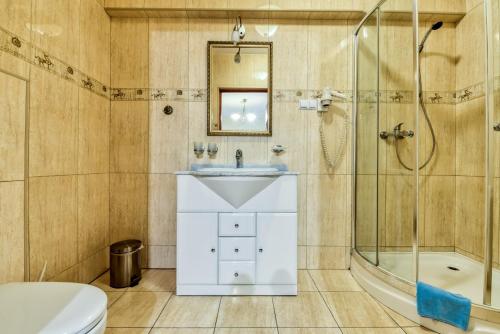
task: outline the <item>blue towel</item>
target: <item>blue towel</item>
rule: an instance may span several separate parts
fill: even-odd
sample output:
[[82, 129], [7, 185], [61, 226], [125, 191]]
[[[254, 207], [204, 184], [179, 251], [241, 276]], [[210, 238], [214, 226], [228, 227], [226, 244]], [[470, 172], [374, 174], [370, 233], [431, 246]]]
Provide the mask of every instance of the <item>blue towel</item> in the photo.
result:
[[417, 282], [417, 311], [420, 316], [434, 319], [454, 326], [466, 331], [468, 327], [471, 309], [471, 301], [463, 296], [451, 293], [446, 291], [421, 282]]

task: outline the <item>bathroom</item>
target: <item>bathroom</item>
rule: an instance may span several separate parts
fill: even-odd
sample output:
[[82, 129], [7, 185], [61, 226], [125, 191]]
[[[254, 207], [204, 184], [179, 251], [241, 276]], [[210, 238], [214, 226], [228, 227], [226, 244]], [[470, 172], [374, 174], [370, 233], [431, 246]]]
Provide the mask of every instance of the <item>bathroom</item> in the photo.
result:
[[[497, 98], [500, 68], [500, 0], [0, 0], [0, 333], [218, 333], [353, 334], [500, 333], [500, 108]], [[443, 295], [460, 294], [468, 303], [467, 331], [417, 313], [416, 296], [420, 281], [438, 289]], [[140, 240], [134, 251], [140, 264], [140, 281], [123, 288], [112, 287], [113, 245], [123, 240]], [[264, 114], [256, 117], [245, 97], [230, 118], [222, 117], [224, 94], [240, 97], [247, 87], [246, 95], [264, 99]], [[235, 74], [253, 56], [259, 59], [250, 71]], [[246, 129], [240, 121], [260, 119], [261, 128]], [[208, 252], [196, 260], [189, 251], [206, 245]], [[231, 130], [222, 130], [222, 121], [230, 122], [241, 124]], [[227, 247], [235, 252], [227, 259], [220, 258]], [[48, 300], [55, 304], [41, 312]], [[247, 232], [229, 230], [237, 225]]]

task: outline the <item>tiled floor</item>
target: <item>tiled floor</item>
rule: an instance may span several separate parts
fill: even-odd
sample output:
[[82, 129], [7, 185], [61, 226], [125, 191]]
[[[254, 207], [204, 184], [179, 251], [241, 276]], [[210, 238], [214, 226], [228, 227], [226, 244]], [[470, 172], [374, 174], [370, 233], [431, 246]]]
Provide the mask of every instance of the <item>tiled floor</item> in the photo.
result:
[[295, 297], [180, 297], [175, 295], [175, 270], [145, 270], [140, 284], [136, 287], [118, 290], [109, 287], [109, 274], [105, 274], [92, 283], [105, 291], [108, 296], [108, 328], [106, 333], [113, 334], [306, 334], [426, 334], [433, 333], [421, 327], [393, 311], [381, 305], [362, 290], [352, 277], [349, 271], [341, 270], [299, 270], [299, 295]]

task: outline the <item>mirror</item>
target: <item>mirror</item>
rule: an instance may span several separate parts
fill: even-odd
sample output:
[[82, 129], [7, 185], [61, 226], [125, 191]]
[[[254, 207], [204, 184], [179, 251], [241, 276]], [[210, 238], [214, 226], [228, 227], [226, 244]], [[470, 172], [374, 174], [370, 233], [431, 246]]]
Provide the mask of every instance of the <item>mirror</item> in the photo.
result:
[[209, 42], [208, 43], [208, 136], [271, 136], [272, 132], [272, 42], [242, 42], [235, 45], [230, 42]]

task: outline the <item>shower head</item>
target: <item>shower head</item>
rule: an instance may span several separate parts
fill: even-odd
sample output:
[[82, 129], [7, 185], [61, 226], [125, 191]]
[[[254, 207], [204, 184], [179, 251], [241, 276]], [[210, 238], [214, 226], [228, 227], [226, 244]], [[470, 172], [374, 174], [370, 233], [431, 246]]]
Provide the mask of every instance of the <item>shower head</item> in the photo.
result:
[[428, 30], [424, 36], [424, 37], [422, 40], [422, 41], [419, 46], [419, 52], [420, 54], [423, 50], [425, 43], [432, 31], [440, 29], [443, 25], [443, 22], [441, 21], [437, 21], [439, 22], [435, 22]]
[[240, 47], [234, 57], [234, 61], [236, 64], [240, 64], [241, 60], [241, 55], [240, 53], [241, 49]]
[[440, 29], [443, 25], [443, 22], [441, 21], [437, 21], [439, 22], [434, 23], [431, 28], [432, 30], [436, 30]]

